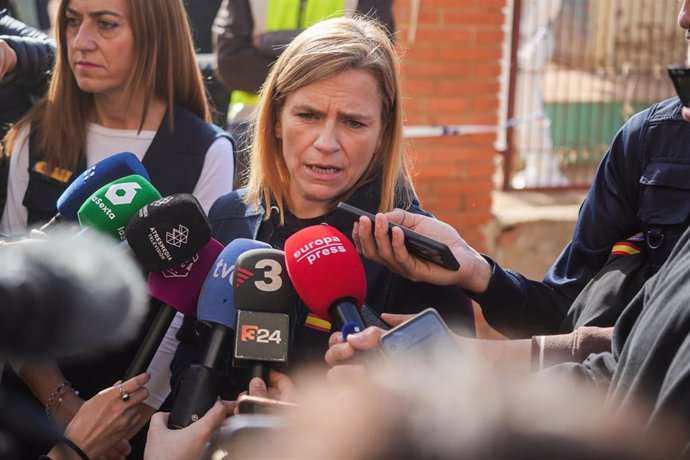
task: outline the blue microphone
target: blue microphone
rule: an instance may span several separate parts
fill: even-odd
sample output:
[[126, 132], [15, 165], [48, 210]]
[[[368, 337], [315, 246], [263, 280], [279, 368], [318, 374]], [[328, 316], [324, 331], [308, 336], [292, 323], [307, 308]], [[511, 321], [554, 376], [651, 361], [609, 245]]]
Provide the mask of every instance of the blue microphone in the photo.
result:
[[58, 215], [67, 220], [76, 221], [78, 210], [89, 197], [103, 186], [113, 181], [129, 175], [139, 175], [150, 181], [149, 175], [141, 162], [132, 152], [122, 152], [101, 160], [80, 174], [67, 188], [58, 199], [57, 204]]
[[212, 327], [206, 343], [201, 364], [195, 364], [186, 369], [177, 392], [168, 421], [168, 427], [174, 429], [184, 428], [200, 418], [212, 407], [221, 391], [219, 370], [222, 360], [232, 354], [231, 346], [234, 340], [237, 315], [237, 307], [234, 299], [232, 286], [236, 261], [241, 254], [252, 249], [261, 248], [271, 248], [268, 244], [250, 239], [238, 238], [229, 243], [218, 256], [203, 284], [197, 305], [197, 319]]

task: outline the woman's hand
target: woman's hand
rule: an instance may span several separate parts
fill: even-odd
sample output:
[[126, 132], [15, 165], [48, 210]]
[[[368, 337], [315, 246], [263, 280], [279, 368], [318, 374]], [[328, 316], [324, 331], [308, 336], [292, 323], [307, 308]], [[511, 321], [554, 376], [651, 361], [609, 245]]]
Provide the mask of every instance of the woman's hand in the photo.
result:
[[[453, 227], [436, 219], [397, 209], [384, 214], [377, 213], [374, 228], [367, 217], [362, 217], [355, 223], [352, 236], [359, 252], [369, 259], [387, 267], [392, 271], [408, 279], [440, 285], [458, 284], [462, 287], [474, 292], [480, 293], [486, 290], [492, 275], [490, 264], [475, 250], [467, 244]], [[390, 237], [388, 226], [389, 221], [403, 226], [447, 245], [460, 264], [460, 268], [455, 271], [446, 269], [436, 264], [410, 255], [404, 244], [404, 235], [401, 229], [393, 228]]]
[[[85, 452], [92, 460], [102, 456], [109, 459], [124, 459], [131, 449], [126, 439], [131, 426], [139, 421], [140, 415], [137, 407], [148, 397], [149, 393], [144, 386], [151, 376], [147, 373], [143, 373], [121, 384], [117, 384], [100, 392], [81, 406], [74, 417], [65, 430], [64, 436], [71, 440]], [[129, 395], [128, 399], [123, 399], [125, 394]]]

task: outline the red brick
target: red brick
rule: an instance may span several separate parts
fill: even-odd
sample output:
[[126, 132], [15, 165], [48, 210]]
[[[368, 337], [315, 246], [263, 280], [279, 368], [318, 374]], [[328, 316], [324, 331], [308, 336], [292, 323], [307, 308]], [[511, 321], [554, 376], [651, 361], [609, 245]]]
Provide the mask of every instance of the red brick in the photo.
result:
[[477, 77], [485, 77], [490, 78], [495, 77], [497, 80], [500, 76], [501, 69], [498, 62], [494, 63], [490, 63], [486, 62], [475, 66], [474, 71], [474, 75]]
[[433, 24], [440, 25], [442, 16], [441, 17], [442, 10], [436, 8], [420, 7], [418, 14], [418, 27], [422, 24]]
[[490, 95], [494, 96], [498, 94], [499, 88], [499, 81], [488, 82], [474, 81], [475, 82], [452, 80], [444, 80], [439, 83], [438, 92], [440, 95], [459, 96], [472, 96], [470, 97]]
[[413, 79], [406, 79], [403, 83], [403, 91], [413, 97], [421, 95], [433, 95], [438, 93], [438, 89], [436, 83], [433, 79], [424, 79], [417, 78]]
[[498, 93], [494, 97], [473, 99], [470, 104], [472, 110], [480, 111], [484, 111], [495, 110], [498, 108], [498, 98], [497, 100]]
[[502, 53], [500, 46], [495, 47], [476, 47], [472, 48], [462, 47], [447, 47], [439, 49], [439, 55], [441, 59], [468, 61], [489, 61], [493, 62], [497, 60], [501, 59]]
[[504, 32], [499, 29], [494, 30], [478, 31], [476, 33], [476, 43], [485, 45], [492, 44], [497, 44], [501, 45], [503, 41], [504, 37]]
[[446, 45], [455, 42], [459, 42], [465, 46], [474, 45], [475, 43], [475, 34], [467, 29], [448, 30], [447, 28], [429, 27], [425, 27], [417, 29], [416, 38], [416, 43], [429, 43], [442, 44]]
[[410, 65], [410, 60], [411, 62], [420, 61], [435, 61], [439, 59], [439, 51], [438, 47], [434, 46], [424, 45], [416, 45], [408, 49], [405, 55], [405, 61], [407, 65]]
[[500, 8], [493, 8], [476, 12], [474, 11], [452, 10], [442, 10], [442, 22], [444, 25], [449, 24], [463, 24], [484, 25], [482, 26], [490, 25], [499, 27], [502, 26], [505, 21], [504, 14]]
[[483, 3], [483, 0], [425, 0], [424, 7], [449, 8], [460, 8], [475, 7]]
[[[507, 0], [425, 0], [420, 11], [415, 43], [406, 43], [410, 19], [410, 2], [394, 2], [394, 12], [399, 28], [398, 41], [403, 73], [403, 102], [407, 125], [482, 125], [492, 127], [497, 125], [500, 64], [502, 49], [504, 16], [501, 12]], [[494, 189], [492, 177], [495, 172], [495, 160], [497, 153], [493, 147], [497, 132], [479, 134], [407, 139], [407, 143], [413, 163], [413, 178], [424, 207], [460, 230], [464, 238], [479, 249], [486, 245], [483, 230], [491, 220], [491, 193]]]

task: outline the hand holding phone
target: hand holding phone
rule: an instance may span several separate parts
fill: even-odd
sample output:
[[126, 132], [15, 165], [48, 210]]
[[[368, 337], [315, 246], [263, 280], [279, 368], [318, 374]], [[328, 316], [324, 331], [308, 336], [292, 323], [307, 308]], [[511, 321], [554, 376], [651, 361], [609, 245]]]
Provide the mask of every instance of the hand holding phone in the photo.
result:
[[[460, 264], [452, 253], [447, 245], [395, 223], [389, 222], [389, 235], [392, 228], [397, 227], [403, 230], [405, 245], [409, 253], [417, 257], [434, 263], [442, 267], [455, 271], [460, 268]], [[346, 203], [340, 202], [337, 207], [332, 217], [329, 221], [335, 223], [339, 223], [344, 221], [352, 225], [362, 216], [368, 217], [374, 226], [375, 220], [374, 215]]]
[[432, 308], [428, 308], [410, 319], [386, 332], [381, 338], [381, 349], [388, 358], [397, 363], [406, 364], [423, 362], [435, 353], [459, 350], [455, 337], [436, 310]]

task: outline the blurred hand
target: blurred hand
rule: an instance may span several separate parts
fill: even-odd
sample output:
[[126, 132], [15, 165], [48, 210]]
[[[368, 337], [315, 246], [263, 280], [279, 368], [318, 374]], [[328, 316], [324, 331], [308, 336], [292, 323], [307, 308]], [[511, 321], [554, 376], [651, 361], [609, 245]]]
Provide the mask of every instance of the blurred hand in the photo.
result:
[[147, 373], [143, 373], [123, 383], [122, 388], [131, 395], [128, 401], [121, 400], [121, 393], [117, 384], [102, 391], [92, 398], [83, 403], [67, 426], [64, 435], [76, 444], [91, 458], [123, 459], [130, 453], [131, 449], [126, 438], [131, 426], [138, 423], [140, 416], [138, 407], [150, 394], [144, 386], [151, 376]]
[[248, 394], [254, 396], [260, 396], [285, 401], [295, 401], [297, 398], [297, 392], [294, 384], [291, 378], [284, 374], [274, 370], [270, 370], [269, 377], [268, 388], [261, 378], [254, 378], [249, 382]]
[[144, 460], [184, 460], [200, 458], [205, 446], [211, 437], [231, 410], [232, 405], [225, 401], [218, 400], [210, 410], [197, 421], [182, 429], [172, 430], [167, 428], [169, 413], [157, 412], [151, 419], [144, 456]]
[[[453, 227], [441, 221], [425, 216], [411, 213], [399, 209], [383, 214], [376, 214], [374, 230], [368, 218], [362, 217], [355, 223], [352, 236], [359, 252], [369, 259], [387, 267], [392, 271], [410, 280], [442, 285], [458, 284], [463, 288], [479, 293], [484, 292], [488, 286], [492, 273], [489, 263], [475, 250], [467, 244]], [[392, 236], [389, 236], [388, 221], [396, 223], [447, 245], [460, 264], [460, 269], [456, 271], [445, 269], [436, 264], [410, 255], [404, 244], [404, 235], [401, 229], [393, 227]]]
[[0, 39], [0, 80], [15, 69], [17, 62], [17, 58], [16, 54], [12, 48], [8, 45], [6, 41]]
[[[333, 368], [328, 371], [328, 380], [338, 381], [361, 378], [366, 375], [366, 369], [364, 365], [360, 364], [353, 364], [350, 362], [357, 352], [363, 352], [371, 350], [377, 350], [380, 346], [380, 340], [385, 331], [377, 327], [367, 327], [363, 332], [348, 334], [347, 341], [343, 341], [342, 332], [334, 332], [329, 339], [329, 348], [324, 357], [327, 364]], [[385, 322], [392, 326], [396, 326], [403, 323], [415, 315], [409, 315], [389, 314], [385, 313], [381, 316]]]

